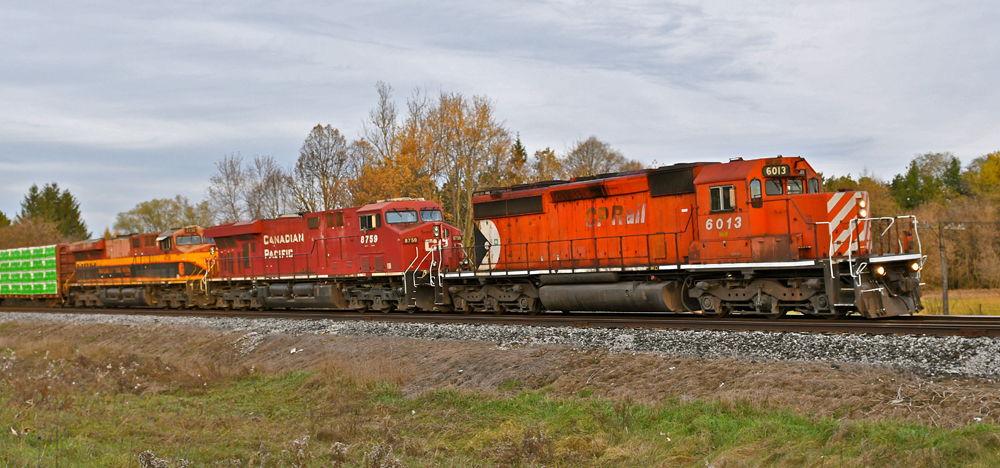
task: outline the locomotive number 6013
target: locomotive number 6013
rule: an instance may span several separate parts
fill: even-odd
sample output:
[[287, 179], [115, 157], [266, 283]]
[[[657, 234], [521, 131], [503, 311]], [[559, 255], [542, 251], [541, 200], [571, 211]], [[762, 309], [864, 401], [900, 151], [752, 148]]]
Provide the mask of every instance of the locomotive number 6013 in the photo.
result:
[[711, 230], [715, 229], [718, 230], [735, 228], [739, 229], [742, 225], [742, 217], [737, 217], [733, 218], [731, 217], [724, 220], [722, 218], [712, 219], [710, 218], [706, 220], [706, 229]]
[[791, 176], [791, 171], [789, 165], [768, 165], [763, 167], [762, 172], [764, 177], [787, 177]]

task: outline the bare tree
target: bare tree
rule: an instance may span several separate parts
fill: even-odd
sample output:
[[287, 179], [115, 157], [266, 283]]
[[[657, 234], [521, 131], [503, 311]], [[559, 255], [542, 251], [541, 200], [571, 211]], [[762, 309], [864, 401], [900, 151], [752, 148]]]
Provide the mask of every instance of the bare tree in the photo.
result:
[[392, 87], [380, 80], [376, 85], [378, 93], [378, 104], [369, 113], [368, 120], [362, 123], [362, 138], [371, 148], [381, 161], [389, 161], [397, 152], [397, 122], [398, 114], [396, 106], [392, 99]]
[[224, 157], [215, 163], [218, 172], [210, 178], [210, 184], [208, 188], [208, 199], [210, 207], [218, 217], [218, 222], [227, 223], [243, 220], [246, 212], [245, 197], [247, 178], [247, 172], [244, 167], [242, 156], [237, 152]]
[[245, 172], [247, 176], [247, 184], [245, 192], [245, 200], [246, 210], [250, 219], [256, 219], [275, 218], [290, 210], [291, 203], [289, 187], [290, 183], [289, 178], [275, 160], [273, 156], [264, 156], [256, 155], [247, 165]]
[[614, 149], [607, 143], [600, 140], [594, 135], [583, 141], [579, 141], [566, 157], [565, 166], [568, 177], [581, 177], [639, 169], [643, 168], [641, 163], [625, 158], [619, 151]]
[[295, 166], [292, 182], [292, 188], [298, 208], [304, 211], [317, 211], [333, 209], [344, 205], [349, 199], [349, 184], [352, 154], [345, 139], [338, 130], [330, 126], [317, 125], [312, 130], [300, 150], [300, 156]]

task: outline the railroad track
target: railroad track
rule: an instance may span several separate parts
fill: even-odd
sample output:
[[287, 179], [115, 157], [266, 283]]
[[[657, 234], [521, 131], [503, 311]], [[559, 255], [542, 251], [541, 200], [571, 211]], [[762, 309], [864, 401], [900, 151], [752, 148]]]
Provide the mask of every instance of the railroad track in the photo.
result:
[[313, 319], [429, 323], [474, 324], [507, 324], [518, 325], [705, 330], [768, 331], [827, 333], [883, 334], [952, 336], [976, 337], [985, 336], [1000, 336], [1000, 316], [911, 316], [880, 320], [871, 320], [851, 317], [838, 320], [817, 319], [793, 314], [777, 320], [748, 317], [706, 318], [693, 314], [626, 313], [550, 313], [533, 316], [523, 315], [444, 314], [364, 313], [339, 312], [324, 310], [307, 310], [267, 311], [243, 310], [125, 309], [120, 308], [98, 309], [51, 308], [17, 306], [0, 308], [0, 312], [61, 313], [204, 317], [277, 318], [304, 320]]

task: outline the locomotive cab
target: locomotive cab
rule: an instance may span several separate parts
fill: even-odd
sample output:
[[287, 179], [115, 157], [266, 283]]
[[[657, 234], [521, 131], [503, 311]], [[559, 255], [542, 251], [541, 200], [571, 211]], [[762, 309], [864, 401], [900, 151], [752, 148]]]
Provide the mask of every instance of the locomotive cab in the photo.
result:
[[[363, 270], [367, 262], [373, 270], [386, 269], [406, 272], [420, 270], [429, 271], [433, 270], [452, 271], [459, 267], [461, 259], [461, 231], [446, 223], [440, 205], [421, 199], [402, 198], [382, 201], [358, 209], [361, 252], [373, 255], [368, 263], [362, 255]], [[397, 262], [395, 268], [387, 262]]]
[[[823, 192], [818, 175], [803, 159], [778, 157], [758, 160], [734, 160], [729, 163], [706, 167], [695, 180], [698, 200], [697, 238], [690, 245], [690, 262], [703, 265], [728, 264], [743, 271], [744, 281], [701, 281], [691, 294], [700, 300], [703, 310], [724, 314], [731, 310], [779, 317], [787, 310], [802, 310], [814, 315], [837, 317], [853, 310], [869, 318], [917, 313], [922, 308], [919, 299], [919, 274], [921, 258], [913, 217], [871, 218], [868, 192], [858, 191]], [[816, 269], [823, 281], [773, 277], [778, 268]]]

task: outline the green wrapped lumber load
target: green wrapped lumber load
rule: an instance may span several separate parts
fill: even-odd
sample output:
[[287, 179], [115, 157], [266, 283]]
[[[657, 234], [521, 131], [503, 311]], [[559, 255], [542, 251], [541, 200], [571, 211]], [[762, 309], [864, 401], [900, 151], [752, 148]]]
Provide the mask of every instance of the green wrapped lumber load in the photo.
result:
[[57, 250], [55, 245], [36, 247], [28, 247], [16, 249], [0, 250], [0, 296], [39, 296], [56, 295], [58, 291], [58, 282], [57, 273], [58, 269]]

